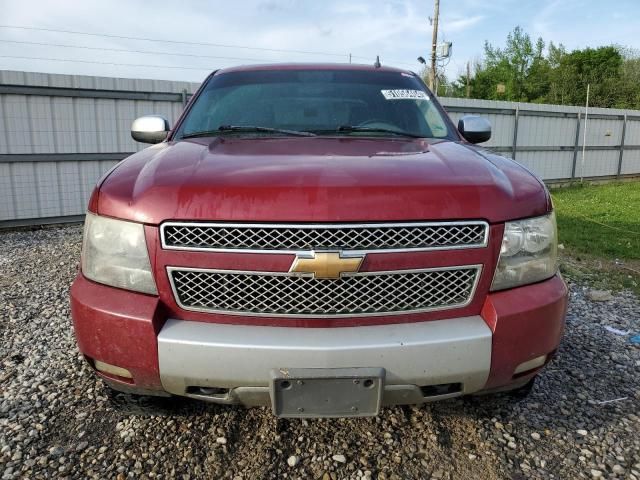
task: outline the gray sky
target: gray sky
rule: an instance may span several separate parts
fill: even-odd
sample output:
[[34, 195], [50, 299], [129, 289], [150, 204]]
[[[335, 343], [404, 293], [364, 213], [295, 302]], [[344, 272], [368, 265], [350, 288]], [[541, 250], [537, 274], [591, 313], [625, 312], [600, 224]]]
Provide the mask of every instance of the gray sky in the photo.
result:
[[[428, 57], [431, 31], [428, 19], [433, 13], [433, 0], [224, 0], [184, 0], [180, 2], [163, 0], [102, 0], [0, 0], [0, 25], [30, 27], [177, 41], [222, 44], [234, 47], [159, 42], [0, 27], [0, 69], [36, 71], [58, 73], [200, 81], [214, 68], [249, 63], [299, 61], [348, 61], [349, 52], [354, 55], [354, 63], [372, 63], [378, 53], [383, 63], [418, 70], [417, 56]], [[638, 28], [640, 1], [622, 0], [605, 3], [593, 0], [441, 0], [441, 39], [454, 42], [453, 56], [447, 67], [448, 76], [455, 77], [462, 71], [467, 61], [479, 57], [485, 40], [501, 46], [508, 32], [519, 24], [534, 37], [540, 36], [571, 48], [613, 44], [640, 47]], [[157, 52], [152, 54], [101, 50], [106, 49]], [[265, 49], [303, 51], [308, 53], [270, 51]], [[77, 60], [82, 62], [55, 61], [46, 59]], [[37, 45], [11, 42], [33, 42]]]

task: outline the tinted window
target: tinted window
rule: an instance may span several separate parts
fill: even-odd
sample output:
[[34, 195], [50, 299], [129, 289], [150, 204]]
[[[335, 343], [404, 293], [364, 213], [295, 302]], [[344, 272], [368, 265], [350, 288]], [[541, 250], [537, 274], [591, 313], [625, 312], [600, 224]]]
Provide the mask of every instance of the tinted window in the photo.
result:
[[[223, 73], [212, 77], [199, 97], [177, 133], [177, 137], [197, 132], [217, 130], [221, 126], [231, 125], [244, 126], [255, 126], [313, 132], [320, 134], [334, 134], [339, 126], [359, 126], [394, 130], [430, 138], [452, 138], [447, 123], [417, 77], [405, 73], [382, 71], [328, 70], [282, 70], [278, 71], [254, 71]], [[362, 135], [362, 132], [339, 132], [345, 135]], [[366, 135], [384, 135], [384, 132], [367, 132]]]

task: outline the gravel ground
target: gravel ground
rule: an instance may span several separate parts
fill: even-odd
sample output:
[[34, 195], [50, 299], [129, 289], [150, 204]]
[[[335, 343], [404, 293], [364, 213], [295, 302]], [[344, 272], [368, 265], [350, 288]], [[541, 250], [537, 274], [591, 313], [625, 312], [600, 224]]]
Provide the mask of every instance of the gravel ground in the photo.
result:
[[276, 420], [268, 410], [223, 407], [182, 400], [151, 400], [136, 409], [126, 404], [118, 406], [84, 364], [73, 342], [67, 291], [77, 268], [81, 235], [79, 226], [0, 234], [0, 473], [2, 479], [67, 477], [76, 478], [315, 478], [320, 479], [363, 478], [394, 479], [417, 478], [505, 479], [540, 478], [640, 478], [640, 349], [625, 336], [606, 331], [604, 325], [640, 333], [640, 301], [626, 292], [606, 302], [591, 302], [586, 286], [571, 285], [572, 294], [567, 333], [557, 360], [545, 371], [529, 398], [516, 404], [503, 397], [461, 399], [418, 407], [386, 408], [378, 418], [304, 421]]

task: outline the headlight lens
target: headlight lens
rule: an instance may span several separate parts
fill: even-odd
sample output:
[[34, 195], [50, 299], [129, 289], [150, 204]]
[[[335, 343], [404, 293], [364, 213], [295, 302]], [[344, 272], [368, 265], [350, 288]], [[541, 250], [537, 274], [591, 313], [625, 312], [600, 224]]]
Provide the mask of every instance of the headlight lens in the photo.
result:
[[494, 277], [491, 290], [500, 290], [528, 284], [547, 279], [556, 274], [557, 270], [557, 232], [555, 212], [548, 215], [514, 222], [506, 222], [505, 227], [499, 261]]
[[143, 225], [136, 223], [103, 217], [88, 213], [85, 220], [82, 260], [82, 271], [85, 277], [93, 281], [120, 288], [151, 294], [158, 294], [151, 269], [145, 238]]

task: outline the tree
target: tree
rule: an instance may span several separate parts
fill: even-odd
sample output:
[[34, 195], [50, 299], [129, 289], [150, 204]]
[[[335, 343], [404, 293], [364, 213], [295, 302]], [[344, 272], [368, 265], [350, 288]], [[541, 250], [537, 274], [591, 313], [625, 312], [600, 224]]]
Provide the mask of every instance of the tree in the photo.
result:
[[[447, 88], [449, 84], [448, 80], [443, 70], [442, 69], [436, 72], [436, 80], [437, 90], [436, 95], [443, 95], [447, 93]], [[425, 66], [420, 73], [420, 76], [424, 83], [428, 85], [429, 84], [430, 72], [431, 70], [429, 66]]]
[[[547, 82], [549, 66], [544, 54], [545, 44], [540, 37], [534, 45], [529, 35], [524, 32], [521, 27], [516, 27], [507, 37], [506, 45], [504, 49], [497, 48], [485, 41], [483, 62], [476, 64], [474, 77], [472, 83], [473, 97], [518, 101], [531, 101], [540, 97], [548, 90]], [[504, 89], [498, 88], [503, 85]]]
[[544, 102], [549, 91], [550, 85], [550, 77], [551, 67], [548, 59], [544, 57], [545, 43], [540, 37], [535, 46], [533, 58], [523, 82], [523, 86], [524, 94], [528, 101], [539, 103]]
[[615, 47], [588, 48], [581, 50], [575, 50], [561, 58], [558, 68], [561, 75], [570, 80], [571, 88], [567, 88], [566, 95], [567, 101], [563, 103], [581, 105], [586, 102], [587, 85], [591, 86], [591, 94], [590, 101], [591, 105], [599, 107], [613, 107], [617, 104], [619, 97], [617, 86], [620, 82], [623, 63], [622, 56]]
[[[485, 41], [483, 59], [474, 63], [474, 73], [471, 82], [471, 96], [475, 98], [574, 105], [583, 105], [586, 100], [587, 85], [590, 85], [591, 94], [590, 105], [602, 107], [639, 108], [640, 104], [640, 55], [638, 51], [615, 46], [579, 49], [568, 52], [562, 44], [556, 45], [551, 41], [547, 48], [543, 39], [539, 38], [535, 43], [520, 27], [516, 27], [507, 37], [504, 48], [497, 48]], [[466, 75], [461, 75], [454, 84], [454, 94], [460, 97], [467, 80]]]
[[618, 108], [638, 108], [640, 105], [640, 55], [638, 51], [619, 47], [619, 51], [623, 57], [623, 61], [618, 89], [619, 97], [615, 106]]
[[556, 47], [553, 42], [550, 42], [548, 52], [548, 59], [550, 68], [549, 77], [549, 90], [547, 94], [547, 101], [551, 103], [564, 105], [568, 97], [570, 89], [571, 73], [568, 69], [563, 69], [559, 68], [563, 59], [567, 55], [566, 48], [561, 43]]

